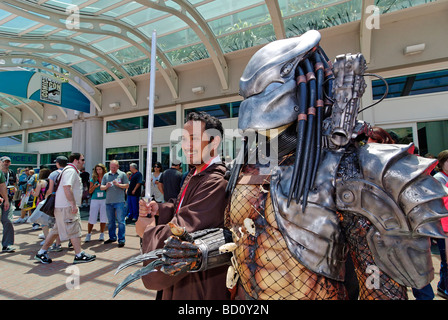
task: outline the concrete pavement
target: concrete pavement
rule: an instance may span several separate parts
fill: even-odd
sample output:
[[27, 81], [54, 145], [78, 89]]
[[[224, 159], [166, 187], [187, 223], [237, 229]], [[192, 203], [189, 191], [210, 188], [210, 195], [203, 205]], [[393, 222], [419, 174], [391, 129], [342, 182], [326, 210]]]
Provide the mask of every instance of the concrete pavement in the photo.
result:
[[[115, 287], [129, 274], [137, 270], [141, 265], [133, 266], [114, 276], [115, 271], [119, 264], [131, 257], [139, 254], [139, 238], [136, 234], [134, 225], [128, 225], [126, 232], [126, 246], [118, 249], [117, 242], [108, 244], [98, 241], [99, 231], [99, 224], [95, 225], [92, 235], [92, 241], [85, 244], [82, 237], [82, 249], [97, 256], [96, 260], [89, 263], [73, 265], [74, 251], [67, 248], [68, 242], [62, 242], [63, 252], [49, 252], [50, 258], [54, 261], [50, 264], [43, 264], [33, 259], [40, 246], [41, 241], [38, 237], [42, 230], [33, 231], [30, 223], [15, 224], [15, 253], [0, 253], [0, 299], [68, 300], [76, 299], [83, 300], [111, 300]], [[119, 293], [113, 300], [153, 300], [156, 292], [145, 289], [140, 279]], [[82, 221], [83, 231], [87, 230], [86, 211], [81, 211], [83, 217]], [[20, 215], [20, 211], [15, 211], [15, 215]], [[108, 239], [106, 230], [106, 240]]]

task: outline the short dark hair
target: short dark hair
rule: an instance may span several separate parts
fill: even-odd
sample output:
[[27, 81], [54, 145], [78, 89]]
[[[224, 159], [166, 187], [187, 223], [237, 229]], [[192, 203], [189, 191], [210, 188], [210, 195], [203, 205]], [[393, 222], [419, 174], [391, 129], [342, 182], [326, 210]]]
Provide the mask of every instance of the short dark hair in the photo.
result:
[[81, 153], [74, 153], [70, 154], [70, 155], [68, 159], [69, 163], [71, 163], [75, 160], [79, 160], [81, 156]]
[[189, 121], [201, 121], [205, 123], [205, 130], [213, 129], [218, 130], [221, 136], [221, 139], [223, 139], [224, 130], [221, 121], [217, 118], [205, 112], [201, 111], [197, 112], [193, 111], [189, 113], [188, 113], [186, 118], [185, 123]]

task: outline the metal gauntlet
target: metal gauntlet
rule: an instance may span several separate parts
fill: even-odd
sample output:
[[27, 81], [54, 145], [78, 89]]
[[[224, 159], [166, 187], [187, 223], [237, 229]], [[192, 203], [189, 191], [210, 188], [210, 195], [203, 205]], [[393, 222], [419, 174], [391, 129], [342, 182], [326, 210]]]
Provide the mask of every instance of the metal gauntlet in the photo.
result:
[[197, 245], [201, 253], [201, 259], [199, 268], [189, 271], [192, 272], [198, 272], [203, 271], [214, 268], [224, 265], [230, 265], [231, 253], [220, 253], [219, 248], [223, 245], [227, 243], [232, 242], [232, 236], [230, 231], [226, 229], [217, 228], [211, 229], [201, 230], [190, 234], [194, 240], [194, 244]]

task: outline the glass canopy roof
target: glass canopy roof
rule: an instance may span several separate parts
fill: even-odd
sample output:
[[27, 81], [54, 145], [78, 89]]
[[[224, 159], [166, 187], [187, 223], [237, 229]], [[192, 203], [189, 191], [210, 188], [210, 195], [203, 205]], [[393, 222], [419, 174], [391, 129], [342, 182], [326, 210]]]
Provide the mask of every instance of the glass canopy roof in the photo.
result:
[[[91, 86], [132, 77], [150, 72], [150, 44], [153, 30], [157, 31], [157, 67], [171, 87], [174, 96], [177, 89], [175, 66], [198, 60], [211, 58], [214, 64], [223, 87], [225, 90], [227, 66], [224, 54], [269, 42], [277, 39], [297, 36], [311, 29], [322, 29], [358, 20], [361, 16], [362, 0], [135, 0], [1, 0], [0, 5], [0, 67], [18, 67], [29, 70], [53, 73], [72, 79], [78, 77]], [[429, 0], [375, 0], [381, 14], [425, 3]]]

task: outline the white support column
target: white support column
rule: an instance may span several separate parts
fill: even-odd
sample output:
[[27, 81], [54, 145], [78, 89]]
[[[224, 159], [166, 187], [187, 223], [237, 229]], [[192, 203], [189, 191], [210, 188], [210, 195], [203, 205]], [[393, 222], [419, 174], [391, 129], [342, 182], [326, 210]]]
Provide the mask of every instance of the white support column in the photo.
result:
[[85, 142], [85, 159], [86, 157], [85, 168], [90, 175], [95, 165], [102, 162], [103, 154], [103, 119], [95, 117], [93, 118], [89, 118], [85, 120], [86, 128], [85, 133], [86, 137]]
[[183, 128], [184, 118], [184, 114], [183, 109], [181, 104], [177, 104], [176, 107], [176, 127], [179, 128]]
[[27, 131], [26, 129], [22, 131], [22, 150], [23, 152], [27, 152], [28, 150], [28, 129]]
[[72, 123], [72, 152], [77, 152], [81, 153], [85, 155], [86, 148], [86, 122], [83, 120], [74, 120]]

